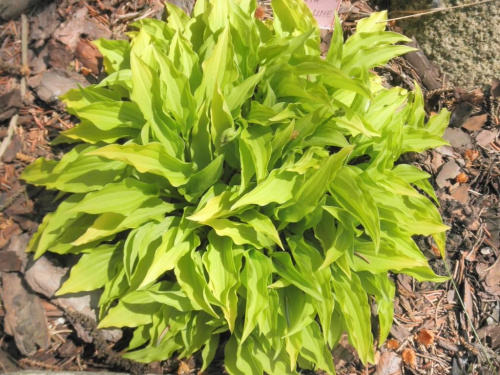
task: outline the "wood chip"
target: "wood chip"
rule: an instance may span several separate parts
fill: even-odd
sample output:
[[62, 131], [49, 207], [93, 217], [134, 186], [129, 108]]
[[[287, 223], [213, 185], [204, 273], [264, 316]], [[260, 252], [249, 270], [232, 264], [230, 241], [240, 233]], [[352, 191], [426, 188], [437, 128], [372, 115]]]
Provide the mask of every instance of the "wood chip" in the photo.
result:
[[24, 287], [20, 276], [16, 273], [2, 273], [2, 284], [3, 288], [1, 296], [6, 315], [4, 320], [5, 328], [5, 332], [13, 336], [17, 347], [23, 355], [34, 355], [39, 348], [46, 349], [49, 345], [49, 336], [48, 329], [43, 307], [38, 297], [34, 294], [29, 293]]
[[390, 352], [385, 352], [381, 355], [377, 364], [376, 369], [375, 375], [401, 375], [401, 359], [396, 353], [388, 351]]
[[471, 117], [464, 123], [463, 128], [470, 131], [477, 131], [482, 129], [486, 122], [488, 117], [488, 114], [483, 114], [481, 115], [473, 116]]

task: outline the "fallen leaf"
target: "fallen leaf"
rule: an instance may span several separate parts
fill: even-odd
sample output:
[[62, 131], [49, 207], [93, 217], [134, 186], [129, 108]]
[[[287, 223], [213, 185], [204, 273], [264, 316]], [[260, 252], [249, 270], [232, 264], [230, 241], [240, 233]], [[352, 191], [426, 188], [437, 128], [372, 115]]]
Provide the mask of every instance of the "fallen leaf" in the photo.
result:
[[479, 157], [479, 151], [470, 149], [465, 151], [464, 156], [467, 162], [466, 166], [469, 167], [472, 163], [474, 161]]
[[488, 116], [487, 114], [484, 114], [480, 115], [470, 117], [465, 123], [464, 122], [463, 128], [470, 131], [477, 131], [481, 129], [485, 124], [487, 120]]
[[381, 355], [377, 364], [376, 369], [375, 375], [401, 375], [401, 359], [396, 353], [388, 351], [390, 352], [385, 352]]
[[95, 46], [86, 40], [82, 39], [78, 42], [75, 52], [75, 55], [82, 63], [86, 68], [91, 70], [93, 74], [98, 75], [100, 71], [100, 67], [102, 66], [102, 55]]
[[178, 370], [177, 373], [179, 375], [184, 375], [191, 374], [191, 369], [189, 365], [186, 362], [182, 361], [179, 364]]
[[456, 177], [456, 181], [461, 184], [468, 182], [469, 179], [468, 175], [463, 172], [462, 172]]
[[434, 245], [431, 245], [431, 249], [433, 253], [436, 257], [437, 258], [441, 258], [441, 253], [439, 249], [436, 245], [432, 244]]
[[478, 264], [476, 268], [480, 279], [484, 281], [483, 285], [485, 290], [489, 293], [496, 296], [500, 295], [500, 258], [498, 258], [496, 262], [491, 266], [487, 267], [483, 264]]
[[421, 329], [417, 334], [417, 341], [421, 344], [427, 347], [428, 346], [432, 345], [434, 341], [434, 334], [431, 332], [425, 329]]
[[477, 330], [477, 333], [479, 337], [483, 342], [486, 341], [486, 342], [491, 349], [496, 350], [500, 347], [500, 326], [498, 325], [490, 325], [485, 327], [484, 327]]
[[387, 340], [386, 344], [386, 348], [395, 350], [399, 348], [399, 343], [396, 339], [392, 338], [388, 340]]
[[417, 367], [416, 366], [416, 355], [413, 349], [409, 348], [403, 349], [402, 356], [404, 363], [413, 368]]

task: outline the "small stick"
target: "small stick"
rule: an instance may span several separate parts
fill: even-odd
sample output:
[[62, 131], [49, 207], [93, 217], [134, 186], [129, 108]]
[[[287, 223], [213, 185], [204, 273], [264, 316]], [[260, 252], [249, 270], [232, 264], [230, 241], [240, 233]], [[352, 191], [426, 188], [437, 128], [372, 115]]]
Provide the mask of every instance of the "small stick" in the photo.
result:
[[399, 20], [420, 17], [425, 15], [432, 14], [455, 9], [464, 8], [487, 3], [494, 1], [495, 0], [484, 0], [475, 3], [459, 5], [454, 6], [450, 7], [443, 7], [434, 9], [427, 11], [399, 11], [399, 13], [411, 13], [420, 12], [420, 13], [399, 17], [389, 19], [385, 21], [377, 21], [377, 23], [382, 23]]
[[[27, 73], [29, 69], [28, 64], [28, 34], [29, 30], [28, 19], [26, 15], [22, 13], [21, 18], [22, 27], [21, 40], [22, 42], [21, 57], [23, 69]], [[26, 89], [27, 83], [26, 76], [24, 73], [21, 79], [21, 94], [23, 101], [26, 94]]]
[[[28, 56], [28, 20], [25, 14], [21, 15], [22, 28], [22, 32], [21, 36], [22, 40], [22, 56], [21, 58], [23, 67], [27, 66]], [[19, 116], [17, 112], [11, 119], [8, 127], [7, 134], [0, 145], [0, 158], [2, 157], [11, 141], [12, 138], [17, 129], [17, 123]], [[21, 79], [21, 86], [20, 88], [23, 101], [26, 93], [26, 77], [23, 75]]]

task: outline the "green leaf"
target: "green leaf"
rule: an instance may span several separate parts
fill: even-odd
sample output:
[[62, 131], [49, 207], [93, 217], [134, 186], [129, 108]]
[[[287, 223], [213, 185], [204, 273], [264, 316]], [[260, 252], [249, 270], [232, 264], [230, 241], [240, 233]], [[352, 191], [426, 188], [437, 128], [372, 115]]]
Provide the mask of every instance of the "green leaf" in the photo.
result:
[[215, 356], [218, 346], [220, 338], [220, 335], [212, 335], [212, 336], [205, 346], [203, 350], [201, 355], [203, 364], [200, 370], [200, 372], [202, 372], [206, 370], [213, 360]]
[[273, 170], [267, 179], [258, 185], [248, 193], [243, 196], [231, 207], [231, 211], [249, 205], [253, 205], [264, 206], [274, 202], [275, 203], [282, 204], [292, 199], [297, 186], [300, 182], [299, 176], [296, 173], [276, 170]]
[[313, 322], [302, 331], [302, 343], [304, 348], [301, 352], [301, 356], [305, 357], [317, 365], [321, 369], [325, 371], [329, 374], [335, 374], [335, 368], [333, 364], [332, 356], [325, 344], [318, 325], [316, 322]]
[[197, 254], [193, 252], [190, 252], [178, 259], [177, 266], [174, 271], [177, 278], [178, 282], [182, 289], [189, 298], [195, 308], [203, 310], [212, 316], [216, 318], [218, 317], [210, 304], [207, 300], [209, 297], [210, 291], [209, 293], [207, 282], [200, 266], [196, 266], [201, 264], [201, 258], [197, 263], [196, 260]]
[[106, 146], [89, 153], [89, 155], [100, 156], [112, 160], [118, 160], [129, 164], [142, 173], [150, 173], [161, 176], [168, 180], [171, 185], [176, 187], [184, 185], [189, 181], [190, 174], [194, 171], [192, 163], [186, 163], [169, 155], [164, 147], [159, 143], [154, 142], [143, 146], [134, 144], [120, 145], [112, 145]]
[[56, 295], [62, 295], [70, 293], [75, 293], [85, 291], [91, 291], [104, 286], [114, 275], [114, 269], [116, 264], [116, 260], [112, 261], [113, 256], [120, 245], [103, 245], [96, 248], [88, 254], [84, 254], [76, 265], [72, 267], [70, 276], [56, 293]]
[[284, 252], [275, 252], [272, 256], [273, 265], [277, 274], [317, 300], [322, 300], [321, 290], [320, 286], [310, 279], [309, 275], [304, 275], [294, 267], [289, 254]]
[[336, 12], [335, 17], [334, 29], [332, 37], [326, 58], [326, 60], [334, 66], [340, 68], [342, 60], [344, 39], [343, 34], [343, 29], [341, 24], [339, 15]]
[[188, 199], [193, 201], [203, 194], [207, 190], [217, 182], [221, 176], [223, 171], [223, 161], [224, 163], [223, 155], [220, 155], [204, 168], [198, 172], [189, 177], [189, 181], [180, 189], [181, 192], [185, 191], [185, 195]]
[[145, 121], [138, 106], [133, 102], [124, 102], [117, 101], [113, 102], [96, 102], [76, 110], [76, 114], [83, 120], [87, 121], [92, 124], [97, 128], [103, 131], [107, 131], [112, 130], [117, 127], [129, 126], [133, 128], [140, 128], [144, 125]]
[[360, 272], [359, 275], [363, 289], [368, 293], [375, 296], [377, 304], [377, 310], [379, 318], [380, 329], [379, 346], [380, 346], [384, 343], [388, 336], [392, 325], [394, 312], [394, 304], [395, 288], [394, 284], [386, 274], [372, 274], [365, 272]]
[[128, 215], [139, 207], [145, 202], [157, 194], [157, 188], [131, 178], [127, 178], [120, 182], [113, 184], [109, 184], [99, 191], [89, 193], [68, 211], [70, 213], [80, 213], [99, 214], [108, 212], [117, 214]]
[[230, 331], [234, 332], [237, 313], [238, 296], [236, 292], [240, 284], [239, 276], [239, 271], [240, 265], [234, 257], [233, 241], [226, 237], [220, 237], [211, 231], [208, 237], [209, 244], [203, 258], [205, 267], [210, 275], [208, 287], [213, 295], [221, 304], [222, 310]]
[[103, 39], [102, 38], [92, 42], [98, 47], [99, 51], [103, 56], [103, 62], [107, 73], [110, 74], [121, 70], [130, 68], [130, 45], [127, 41], [123, 40], [112, 40], [114, 41]]
[[135, 229], [146, 222], [154, 220], [159, 221], [163, 218], [165, 214], [172, 211], [176, 208], [173, 204], [164, 202], [160, 199], [156, 198], [152, 198], [144, 202], [139, 208], [127, 215], [111, 212], [105, 213], [99, 216], [92, 225], [88, 227], [84, 234], [74, 241], [72, 245], [79, 246], [97, 240], [102, 239], [128, 229]]
[[257, 325], [259, 316], [268, 306], [268, 285], [271, 279], [272, 271], [272, 265], [268, 258], [257, 250], [252, 249], [245, 253], [245, 267], [242, 276], [242, 282], [246, 289], [245, 321], [241, 341], [242, 343], [250, 335]]
[[357, 220], [362, 223], [368, 233], [375, 243], [377, 249], [380, 242], [380, 232], [379, 215], [378, 210], [369, 190], [365, 187], [361, 178], [348, 166], [339, 170], [329, 188], [331, 194], [345, 210], [349, 211]]
[[243, 82], [231, 89], [227, 96], [227, 103], [229, 110], [234, 118], [238, 117], [240, 111], [242, 106], [247, 99], [251, 98], [254, 92], [256, 85], [261, 81], [263, 76], [265, 72], [265, 67], [257, 73], [247, 78]]
[[211, 219], [204, 222], [205, 225], [212, 227], [219, 236], [224, 236], [229, 237], [238, 245], [244, 245], [246, 244], [251, 245], [258, 249], [265, 248], [271, 248], [275, 243], [273, 238], [264, 233], [258, 231], [252, 224], [240, 223], [225, 219]]
[[62, 132], [51, 143], [55, 145], [62, 143], [68, 143], [76, 141], [83, 141], [91, 144], [95, 144], [100, 142], [109, 143], [115, 143], [118, 139], [129, 138], [134, 138], [140, 133], [139, 129], [131, 127], [129, 122], [123, 126], [119, 126], [109, 130], [102, 130], [89, 122], [83, 122], [70, 129]]
[[360, 358], [365, 364], [374, 361], [373, 342], [370, 326], [370, 308], [366, 292], [362, 289], [360, 279], [356, 274], [352, 274], [351, 279], [349, 279], [341, 272], [335, 272], [331, 280], [348, 330], [348, 334], [349, 342], [355, 347], [359, 354]]
[[32, 164], [26, 167], [21, 176], [21, 178], [34, 185], [43, 186], [49, 189], [57, 189], [61, 191], [77, 193], [83, 193], [101, 189], [106, 185], [120, 180], [124, 174], [126, 165], [121, 162], [110, 162], [99, 157], [94, 156], [90, 156], [90, 152], [96, 149], [96, 146], [78, 145], [72, 151], [68, 153], [58, 162], [43, 159], [43, 158], [38, 159]]
[[226, 26], [219, 35], [217, 42], [210, 57], [205, 60], [202, 65], [204, 75], [201, 85], [198, 89], [200, 92], [204, 92], [207, 98], [210, 99], [218, 86], [222, 90], [224, 90], [226, 85], [235, 81], [238, 77], [238, 73], [234, 59], [234, 53], [231, 42], [229, 27]]
[[338, 171], [340, 171], [343, 165], [353, 148], [353, 146], [345, 148], [326, 159], [319, 168], [307, 177], [305, 182], [295, 197], [293, 205], [277, 212], [282, 222], [296, 222], [300, 220], [306, 215], [314, 210], [318, 202], [334, 179]]

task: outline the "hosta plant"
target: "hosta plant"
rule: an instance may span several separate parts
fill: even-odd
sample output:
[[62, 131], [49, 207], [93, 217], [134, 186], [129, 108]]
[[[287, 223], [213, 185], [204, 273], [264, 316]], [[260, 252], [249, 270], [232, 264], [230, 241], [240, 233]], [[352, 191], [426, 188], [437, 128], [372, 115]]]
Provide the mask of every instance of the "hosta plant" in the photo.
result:
[[101, 289], [99, 327], [135, 327], [125, 358], [144, 362], [187, 357], [198, 352], [205, 368], [212, 362], [218, 345], [225, 345], [225, 367], [230, 374], [292, 374], [301, 369], [319, 368], [331, 374], [335, 371], [330, 352], [345, 331], [364, 364], [375, 359], [369, 304], [376, 302], [379, 322], [375, 334], [380, 344], [386, 339], [392, 322], [394, 286], [387, 272], [404, 273], [421, 280], [443, 280], [433, 273], [411, 236], [432, 236], [444, 257], [444, 230], [427, 174], [413, 166], [396, 162], [403, 153], [418, 152], [445, 144], [441, 137], [450, 115], [445, 110], [426, 121], [421, 90], [410, 92], [398, 87], [385, 88], [371, 69], [413, 49], [395, 44], [408, 38], [385, 30], [386, 13], [376, 13], [358, 23], [356, 33], [345, 41], [338, 20], [326, 58], [320, 56], [319, 30], [303, 0], [273, 0], [274, 20], [263, 22], [255, 18], [256, 0], [198, 0], [190, 17], [167, 3], [167, 22], [149, 19], [136, 22], [129, 41], [97, 40], [108, 76], [100, 83], [64, 95], [68, 111], [82, 120], [78, 126], [61, 133], [54, 143], [75, 143], [74, 147], [58, 161], [39, 159], [22, 174], [27, 182], [60, 191], [58, 209], [45, 217], [29, 246], [37, 258], [48, 251], [60, 254], [82, 254], [58, 295]]

